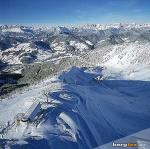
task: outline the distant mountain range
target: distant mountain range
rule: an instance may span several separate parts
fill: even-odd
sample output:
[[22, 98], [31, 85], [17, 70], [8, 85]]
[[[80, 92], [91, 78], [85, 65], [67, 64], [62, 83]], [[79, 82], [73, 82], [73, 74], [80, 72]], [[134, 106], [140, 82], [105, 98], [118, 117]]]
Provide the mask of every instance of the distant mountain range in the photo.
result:
[[150, 24], [141, 24], [141, 25], [133, 23], [134, 24], [117, 24], [103, 25], [97, 24], [77, 26], [59, 27], [37, 27], [33, 26], [31, 27], [15, 25], [0, 25], [0, 58], [3, 63], [12, 64], [28, 64], [36, 62], [50, 61], [54, 59], [59, 58], [77, 56], [81, 56], [85, 54], [89, 54], [93, 52], [99, 53], [99, 62], [113, 61], [114, 56], [118, 58], [117, 63], [121, 63], [121, 60], [125, 59], [125, 55], [131, 55], [132, 58], [131, 63], [141, 63], [143, 59], [146, 64], [150, 64], [149, 58], [150, 52], [149, 48], [150, 34]]

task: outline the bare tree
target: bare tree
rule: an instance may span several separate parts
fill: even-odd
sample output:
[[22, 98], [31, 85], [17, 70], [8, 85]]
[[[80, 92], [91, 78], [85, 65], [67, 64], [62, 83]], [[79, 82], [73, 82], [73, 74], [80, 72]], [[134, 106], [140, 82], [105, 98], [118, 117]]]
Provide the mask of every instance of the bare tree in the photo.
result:
[[50, 104], [54, 104], [55, 99], [51, 100], [49, 100], [49, 92], [45, 91], [43, 91], [43, 96], [47, 97], [46, 98], [46, 103]]
[[46, 101], [48, 104], [49, 100], [49, 95], [47, 91], [43, 91], [43, 95], [46, 97]]

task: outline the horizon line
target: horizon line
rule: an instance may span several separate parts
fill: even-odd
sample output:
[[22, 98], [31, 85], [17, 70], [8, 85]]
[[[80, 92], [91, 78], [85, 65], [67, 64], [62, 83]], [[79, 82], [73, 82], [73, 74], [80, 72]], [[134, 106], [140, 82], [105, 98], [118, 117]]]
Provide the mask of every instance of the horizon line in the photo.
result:
[[150, 22], [141, 22], [143, 23], [135, 22], [116, 22], [112, 23], [83, 23], [75, 24], [77, 23], [71, 24], [72, 23], [68, 24], [65, 24], [61, 23], [63, 24], [57, 23], [0, 23], [0, 26], [6, 26], [4, 25], [13, 26], [46, 26], [44, 27], [51, 26], [76, 26], [91, 25], [116, 25], [123, 24], [130, 25], [128, 24], [133, 24], [137, 25], [135, 24], [139, 25], [150, 24]]

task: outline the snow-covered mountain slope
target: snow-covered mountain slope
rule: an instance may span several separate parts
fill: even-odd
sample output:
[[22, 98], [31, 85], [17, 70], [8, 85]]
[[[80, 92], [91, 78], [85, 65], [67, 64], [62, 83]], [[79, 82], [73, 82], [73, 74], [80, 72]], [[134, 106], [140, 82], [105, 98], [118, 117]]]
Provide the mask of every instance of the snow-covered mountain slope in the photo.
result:
[[36, 42], [32, 43], [23, 43], [18, 45], [18, 46], [10, 48], [6, 50], [1, 53], [0, 54], [1, 59], [5, 62], [9, 63], [10, 64], [14, 64], [31, 63], [35, 61], [41, 60], [41, 61], [48, 58], [52, 55], [53, 52], [52, 49], [43, 42]]
[[[109, 149], [109, 145], [115, 140], [122, 140], [128, 136], [139, 132], [150, 127], [150, 101], [150, 74], [150, 24], [145, 24], [141, 25], [135, 24], [123, 24], [101, 25], [92, 25], [61, 27], [35, 27], [13, 26], [0, 26], [0, 68], [4, 74], [7, 72], [20, 73], [23, 77], [16, 81], [24, 84], [28, 83], [30, 86], [15, 90], [9, 94], [9, 96], [0, 100], [0, 148], [13, 148], [17, 149], [24, 148], [41, 148], [45, 149], [49, 148], [60, 149], [64, 149], [69, 148], [78, 149], [104, 148]], [[22, 122], [22, 117], [30, 108], [34, 102], [40, 102], [41, 106], [41, 111], [34, 119], [34, 121]], [[36, 85], [31, 84], [33, 80], [39, 81]], [[137, 137], [134, 141], [141, 141]], [[1, 88], [6, 90], [7, 86], [5, 86]], [[49, 75], [55, 75], [51, 78]], [[47, 75], [48, 79], [44, 79]]]
[[[31, 63], [43, 60], [51, 59], [51, 52], [45, 53], [40, 51], [43, 51], [43, 45], [47, 47], [53, 51], [55, 57], [64, 56], [80, 55], [84, 53], [88, 53], [90, 51], [94, 49], [110, 49], [109, 51], [103, 50], [101, 55], [105, 55], [105, 58], [103, 57], [99, 60], [102, 61], [106, 58], [107, 60], [109, 56], [114, 57], [117, 50], [117, 56], [119, 52], [119, 57], [124, 57], [125, 53], [127, 54], [134, 53], [133, 50], [137, 48], [138, 54], [133, 56], [136, 60], [130, 63], [135, 63], [139, 60], [144, 59], [146, 54], [146, 63], [149, 63], [148, 55], [149, 50], [146, 50], [149, 48], [150, 34], [150, 28], [149, 24], [144, 24], [140, 25], [136, 24], [122, 24], [102, 25], [96, 24], [98, 25], [88, 25], [80, 26], [72, 27], [74, 26], [66, 27], [37, 27], [15, 26], [9, 26], [5, 25], [0, 27], [0, 57], [2, 61], [10, 64], [26, 63], [23, 59], [30, 59], [32, 60], [27, 60], [27, 63]], [[28, 58], [21, 57], [20, 53], [24, 53], [24, 44], [29, 45], [27, 44], [36, 43], [41, 43], [42, 46], [38, 47], [37, 53], [41, 53], [39, 54], [42, 58], [38, 58], [38, 54], [33, 58], [32, 56], [28, 56]], [[27, 51], [35, 51], [35, 46], [26, 46]], [[12, 55], [16, 51], [20, 51], [17, 58], [15, 53], [16, 61]], [[106, 52], [111, 52], [110, 55]], [[143, 52], [141, 55], [141, 48]], [[122, 50], [127, 49], [129, 50]]]
[[[137, 81], [139, 76], [136, 76], [136, 81], [130, 80], [126, 80], [123, 75], [111, 74], [107, 80], [100, 80], [108, 75], [107, 70], [103, 70], [102, 68], [81, 68], [73, 67], [73, 68], [55, 77], [46, 80], [35, 86], [31, 86], [24, 91], [16, 93], [12, 97], [0, 102], [0, 112], [1, 126], [7, 127], [8, 123], [13, 125], [8, 127], [4, 132], [3, 137], [0, 141], [3, 148], [11, 147], [12, 148], [34, 148], [51, 148], [58, 149], [72, 148], [76, 149], [79, 148], [86, 149], [95, 148], [110, 142], [111, 141], [127, 136], [150, 127], [149, 115], [150, 109], [150, 104], [149, 99], [150, 95], [149, 91], [150, 87], [150, 81]], [[35, 100], [37, 101], [41, 101], [44, 113], [41, 115], [32, 123], [27, 124], [23, 122], [13, 124], [14, 118], [18, 113], [25, 113]], [[47, 97], [43, 95], [46, 91], [51, 104], [45, 103]], [[143, 78], [146, 71], [147, 70], [143, 70]], [[139, 141], [138, 137], [136, 141]]]
[[1, 26], [0, 39], [0, 59], [4, 62], [10, 64], [22, 64], [46, 61], [47, 60], [52, 60], [52, 57], [56, 57], [69, 56], [80, 54], [84, 52], [86, 52], [93, 49], [93, 44], [89, 41], [81, 37], [75, 36], [73, 33], [72, 35], [70, 30], [64, 27], [54, 27], [46, 29], [26, 27], [20, 26]]
[[84, 59], [89, 61], [91, 64], [96, 65], [102, 65], [108, 67], [120, 69], [122, 70], [128, 68], [129, 66], [146, 65], [150, 65], [150, 43], [148, 42], [135, 42], [129, 43], [123, 42], [125, 43], [114, 45], [108, 46], [100, 48], [100, 47], [93, 51], [88, 53], [83, 56]]

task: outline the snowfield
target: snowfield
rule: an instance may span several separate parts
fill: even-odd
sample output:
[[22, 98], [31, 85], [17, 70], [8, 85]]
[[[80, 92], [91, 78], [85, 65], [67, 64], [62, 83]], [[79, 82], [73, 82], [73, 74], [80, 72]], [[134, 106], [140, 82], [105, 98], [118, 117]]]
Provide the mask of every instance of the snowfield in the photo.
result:
[[[0, 99], [0, 148], [5, 149], [61, 149], [104, 149], [119, 148], [111, 146], [114, 143], [131, 143], [144, 144], [144, 146], [135, 148], [142, 149], [149, 149], [150, 145], [149, 141], [150, 135], [150, 65], [150, 24], [134, 24], [115, 24], [105, 25], [95, 24], [78, 26], [58, 27], [38, 27], [10, 26], [4, 25], [0, 26], [0, 74], [15, 73], [15, 77], [19, 74], [24, 76], [15, 81], [23, 83], [29, 82], [28, 86], [14, 90], [6, 97]], [[35, 118], [27, 120], [23, 122], [23, 116], [31, 109], [34, 103], [40, 104], [41, 108], [34, 112]], [[0, 84], [1, 89], [0, 92], [10, 87], [8, 84]]]
[[[19, 125], [15, 124], [11, 128], [6, 131], [1, 139], [2, 147], [21, 148], [31, 148], [29, 147], [37, 148], [41, 147], [46, 148], [67, 148], [95, 148], [110, 142], [127, 136], [150, 127], [149, 115], [150, 111], [150, 101], [149, 103], [150, 92], [149, 94], [150, 84], [149, 80], [145, 81], [138, 81], [138, 76], [132, 80], [126, 77], [115, 74], [108, 73], [108, 71], [101, 68], [81, 68], [73, 67], [72, 69], [59, 75], [58, 77], [48, 78], [46, 80], [35, 86], [30, 87], [21, 93], [17, 93], [7, 100], [2, 100], [0, 103], [1, 109], [0, 114], [1, 112], [0, 119], [2, 120], [1, 125], [5, 126], [9, 121], [10, 125], [14, 121], [14, 117], [19, 113], [25, 113], [34, 101], [34, 100], [44, 102], [46, 98], [43, 93], [44, 91], [48, 92], [48, 99], [52, 104], [42, 104], [44, 111], [44, 113], [32, 123], [27, 124], [22, 121]], [[97, 80], [96, 78], [103, 75], [107, 76], [109, 74], [109, 78], [105, 80]], [[143, 75], [147, 73], [147, 70], [143, 70]], [[136, 140], [140, 142], [140, 139]]]

